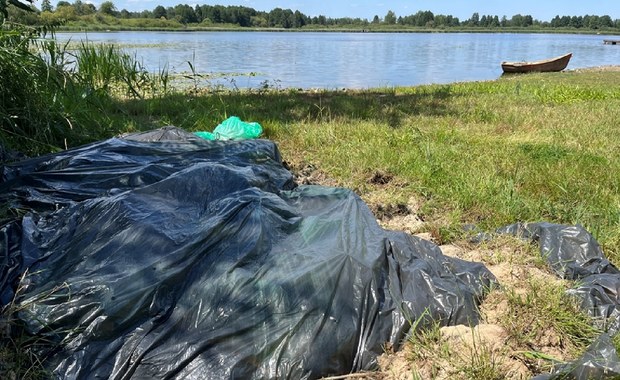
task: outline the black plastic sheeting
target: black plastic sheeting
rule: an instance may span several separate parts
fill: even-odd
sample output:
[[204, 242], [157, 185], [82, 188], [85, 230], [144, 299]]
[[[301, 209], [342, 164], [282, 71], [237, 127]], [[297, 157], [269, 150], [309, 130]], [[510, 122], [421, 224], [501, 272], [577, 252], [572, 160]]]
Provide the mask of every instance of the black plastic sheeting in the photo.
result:
[[577, 286], [567, 292], [579, 300], [583, 309], [593, 318], [593, 324], [604, 331], [581, 357], [572, 362], [560, 364], [551, 374], [536, 376], [535, 380], [554, 379], [603, 379], [620, 377], [620, 359], [612, 341], [612, 336], [620, 332], [620, 271], [608, 261], [597, 241], [581, 225], [569, 226], [547, 223], [537, 223], [523, 224], [519, 223], [502, 228], [498, 232], [529, 239], [539, 244], [541, 254], [559, 277], [576, 281]]
[[516, 224], [505, 227], [499, 230], [500, 233], [510, 234], [533, 240], [539, 244], [541, 254], [547, 261], [556, 274], [561, 278], [569, 280], [579, 280], [591, 275], [604, 273], [615, 274], [620, 274], [619, 270], [607, 260], [598, 243], [589, 232], [581, 226], [570, 226], [547, 223], [530, 223], [528, 224]]
[[115, 138], [53, 155], [32, 159], [3, 167], [0, 200], [14, 210], [25, 211], [1, 226], [0, 249], [0, 292], [3, 306], [14, 298], [18, 317], [29, 333], [56, 342], [56, 350], [46, 352], [48, 366], [59, 379], [131, 379], [315, 378], [376, 368], [376, 357], [390, 344], [397, 349], [417, 318], [439, 319], [446, 325], [478, 323], [476, 307], [495, 279], [483, 265], [445, 257], [436, 245], [404, 233], [383, 230], [360, 198], [347, 189], [295, 185], [292, 174], [283, 167], [275, 143], [263, 139], [235, 142], [206, 141], [174, 128]]

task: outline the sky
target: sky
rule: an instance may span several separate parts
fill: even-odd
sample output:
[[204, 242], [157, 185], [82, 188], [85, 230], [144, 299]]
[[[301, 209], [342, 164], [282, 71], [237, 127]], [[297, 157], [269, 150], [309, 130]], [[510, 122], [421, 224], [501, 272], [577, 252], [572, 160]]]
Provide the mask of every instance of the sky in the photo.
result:
[[[376, 15], [383, 18], [390, 9], [398, 16], [405, 16], [413, 14], [420, 10], [424, 11], [429, 10], [436, 14], [453, 15], [462, 20], [469, 19], [474, 12], [478, 12], [480, 16], [485, 15], [493, 15], [510, 17], [516, 14], [529, 15], [541, 21], [550, 21], [555, 15], [582, 16], [587, 14], [592, 15], [609, 15], [613, 19], [620, 19], [620, 0], [526, 0], [512, 1], [468, 0], [398, 0], [394, 1], [382, 0], [294, 0], [290, 1], [282, 0], [226, 0], [206, 1], [184, 0], [112, 0], [118, 10], [125, 9], [131, 11], [152, 10], [158, 5], [162, 5], [166, 7], [181, 4], [188, 4], [192, 6], [197, 4], [218, 5], [237, 5], [250, 7], [260, 11], [269, 11], [275, 8], [298, 10], [308, 16], [324, 15], [331, 18], [352, 17], [364, 18], [371, 20]], [[82, 1], [94, 3], [98, 7], [102, 0]], [[57, 2], [51, 0], [52, 6]], [[40, 0], [35, 1], [40, 4]]]

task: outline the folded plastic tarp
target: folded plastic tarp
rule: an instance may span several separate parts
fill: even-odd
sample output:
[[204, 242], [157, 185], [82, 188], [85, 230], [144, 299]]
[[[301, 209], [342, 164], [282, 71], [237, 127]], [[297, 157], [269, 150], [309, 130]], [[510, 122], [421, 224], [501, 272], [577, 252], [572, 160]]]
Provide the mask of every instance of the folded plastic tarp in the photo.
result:
[[541, 254], [547, 261], [556, 274], [563, 279], [574, 280], [582, 279], [590, 275], [603, 273], [620, 274], [619, 270], [606, 259], [598, 243], [591, 234], [579, 225], [571, 226], [548, 223], [530, 223], [524, 224], [518, 223], [499, 229], [500, 233], [509, 234], [533, 240], [539, 244]]
[[553, 379], [603, 379], [620, 377], [620, 359], [610, 336], [620, 332], [620, 271], [605, 256], [600, 246], [593, 236], [580, 225], [570, 226], [547, 223], [535, 223], [523, 224], [519, 223], [501, 228], [498, 232], [529, 239], [539, 244], [541, 254], [559, 277], [576, 281], [576, 287], [567, 291], [581, 303], [581, 307], [593, 318], [593, 324], [604, 331], [586, 351], [581, 357], [571, 362], [558, 365], [552, 373], [535, 377], [536, 380]]
[[495, 278], [483, 265], [445, 257], [436, 245], [404, 233], [382, 230], [363, 201], [348, 189], [295, 185], [291, 174], [282, 165], [276, 145], [268, 140], [206, 141], [180, 130], [170, 128], [117, 138], [3, 167], [0, 199], [13, 209], [28, 210], [22, 217], [4, 222], [0, 244], [2, 304], [14, 298], [18, 321], [24, 324], [28, 333], [55, 342], [53, 349], [41, 353], [48, 356], [47, 365], [59, 379], [134, 379], [314, 378], [376, 368], [376, 359], [388, 344], [397, 349], [415, 320], [427, 316], [446, 325], [478, 323], [477, 306]]

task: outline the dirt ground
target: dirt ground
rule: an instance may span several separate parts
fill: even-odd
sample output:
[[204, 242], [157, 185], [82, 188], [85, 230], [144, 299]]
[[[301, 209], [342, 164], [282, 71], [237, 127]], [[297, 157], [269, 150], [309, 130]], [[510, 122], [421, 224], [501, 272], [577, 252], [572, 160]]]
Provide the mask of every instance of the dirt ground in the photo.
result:
[[[562, 281], [550, 272], [524, 257], [524, 253], [510, 244], [501, 244], [490, 246], [478, 245], [465, 242], [461, 244], [438, 245], [445, 255], [470, 261], [481, 262], [495, 275], [502, 288], [491, 291], [481, 306], [482, 323], [474, 327], [464, 326], [439, 327], [437, 341], [430, 345], [431, 350], [446, 350], [444, 355], [420, 352], [421, 348], [410, 342], [405, 343], [399, 352], [387, 352], [378, 358], [379, 369], [374, 372], [360, 373], [324, 378], [324, 380], [349, 379], [392, 380], [419, 379], [470, 379], [479, 377], [510, 379], [530, 379], [539, 373], [540, 366], [531, 364], [538, 358], [525, 359], [515, 353], [519, 351], [519, 346], [507, 341], [508, 334], [499, 322], [507, 308], [505, 292], [510, 291], [516, 294], [523, 294], [529, 291], [528, 284], [532, 281], [543, 283], [557, 283]], [[393, 230], [403, 231], [437, 243], [432, 232], [425, 232], [425, 222], [416, 216], [421, 203], [413, 198], [406, 204], [381, 204], [373, 202], [372, 194], [363, 197], [382, 227]], [[298, 184], [314, 184], [326, 186], [338, 186], [337, 182], [313, 165], [305, 163], [287, 163]], [[530, 343], [537, 353], [560, 360], [570, 359], [559, 338], [550, 334], [546, 336], [540, 336]], [[392, 181], [389, 175], [375, 172], [368, 181], [380, 191]], [[475, 372], [485, 368], [489, 371], [485, 374]], [[486, 359], [486, 363], [476, 362]], [[494, 370], [498, 377], [493, 377]]]

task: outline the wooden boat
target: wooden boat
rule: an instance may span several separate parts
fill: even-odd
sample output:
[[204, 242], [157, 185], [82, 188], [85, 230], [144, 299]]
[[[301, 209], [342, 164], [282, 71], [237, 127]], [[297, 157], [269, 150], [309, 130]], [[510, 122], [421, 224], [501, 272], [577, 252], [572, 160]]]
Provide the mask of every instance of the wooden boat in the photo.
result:
[[530, 62], [502, 62], [501, 65], [504, 73], [517, 73], [540, 72], [554, 72], [561, 71], [566, 68], [573, 53], [567, 53], [569, 54], [545, 60]]

